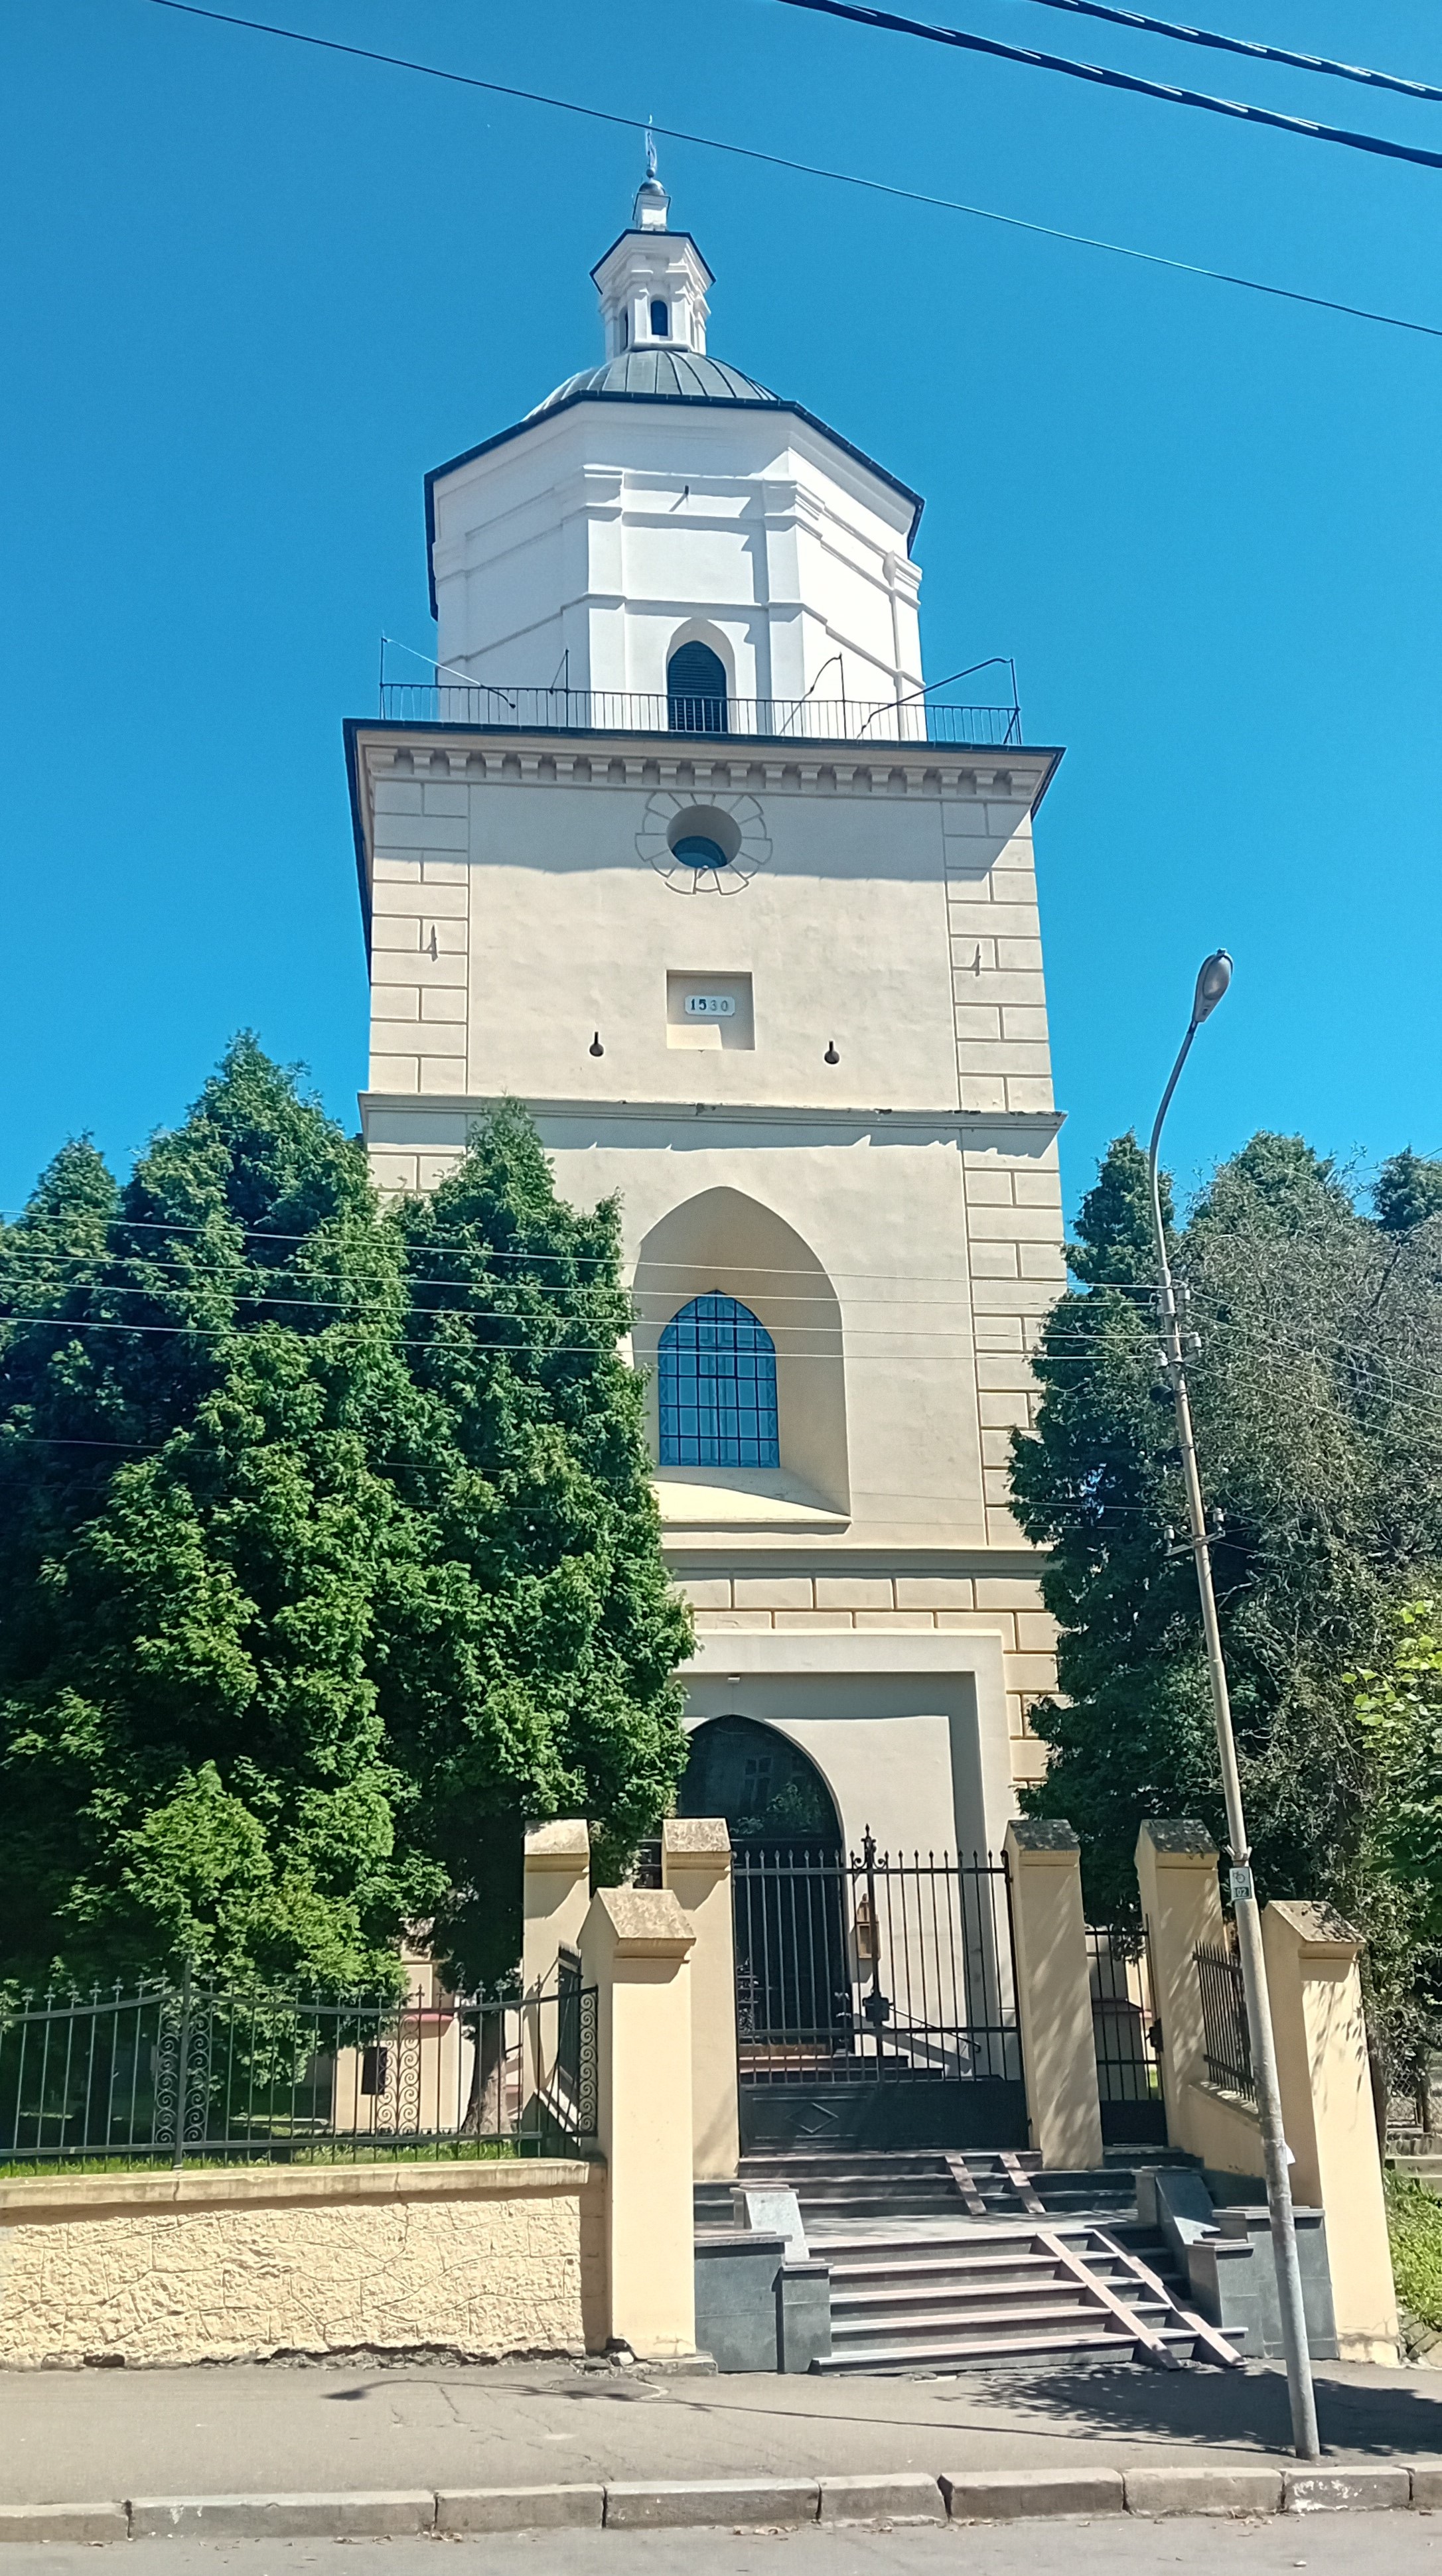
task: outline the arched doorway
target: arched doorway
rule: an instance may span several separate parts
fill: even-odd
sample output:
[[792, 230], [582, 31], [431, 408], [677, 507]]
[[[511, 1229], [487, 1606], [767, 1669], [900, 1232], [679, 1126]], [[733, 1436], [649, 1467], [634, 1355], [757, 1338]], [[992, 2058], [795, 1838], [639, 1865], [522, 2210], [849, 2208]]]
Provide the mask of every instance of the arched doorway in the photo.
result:
[[974, 1856], [967, 1864], [945, 1852], [890, 1856], [864, 1834], [860, 1851], [847, 1853], [831, 1788], [808, 1752], [778, 1728], [729, 1712], [697, 1726], [677, 1799], [679, 1815], [725, 1817], [732, 1840], [740, 2135], [746, 2152], [801, 2148], [1019, 2146], [1027, 2137], [1005, 1865]]
[[842, 1834], [836, 1808], [825, 1779], [809, 1755], [776, 1729], [737, 1714], [710, 1720], [692, 1734], [690, 1758], [678, 1792], [678, 1813], [684, 1816], [721, 1816], [728, 1822], [733, 1844], [763, 1844], [793, 1849], [799, 1845], [833, 1857], [841, 1852]]
[[850, 2042], [853, 1984], [840, 1821], [828, 1785], [810, 1756], [779, 1731], [738, 1714], [715, 1719], [697, 1728], [677, 1800], [680, 1814], [725, 1816], [732, 1838], [738, 2061], [743, 2094], [833, 2066]]

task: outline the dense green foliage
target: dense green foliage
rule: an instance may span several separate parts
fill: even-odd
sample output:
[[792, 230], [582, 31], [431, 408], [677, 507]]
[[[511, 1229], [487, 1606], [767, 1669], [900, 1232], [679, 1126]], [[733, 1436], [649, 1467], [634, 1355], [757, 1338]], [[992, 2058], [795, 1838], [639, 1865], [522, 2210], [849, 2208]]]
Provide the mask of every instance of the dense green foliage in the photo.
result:
[[1442, 1945], [1442, 1616], [1435, 1601], [1406, 1602], [1397, 1613], [1390, 1655], [1384, 1666], [1357, 1674], [1354, 1706], [1374, 1775], [1386, 1791], [1369, 1802], [1366, 1847], [1375, 1867], [1408, 1888], [1418, 1924], [1429, 1941]]
[[1442, 2202], [1419, 2181], [1386, 2174], [1387, 2213], [1394, 2280], [1398, 2300], [1407, 2315], [1434, 2331], [1442, 2331]]
[[641, 1384], [616, 1353], [627, 1320], [614, 1207], [583, 1216], [559, 1203], [535, 1135], [520, 1111], [499, 1112], [433, 1198], [382, 1210], [360, 1151], [249, 1040], [238, 1042], [181, 1127], [156, 1138], [122, 1188], [86, 1143], [65, 1148], [0, 1244], [0, 1976], [115, 1979], [188, 1959], [212, 1975], [302, 1976], [336, 1987], [389, 1978], [402, 1926], [433, 1921], [439, 1948], [466, 1983], [506, 1973], [517, 1956], [520, 1834], [526, 1817], [586, 1812], [622, 1847], [663, 1813], [684, 1756], [672, 1667], [687, 1648], [687, 1619], [665, 1581], [641, 1435]]
[[[1361, 1917], [1397, 2049], [1417, 2043], [1433, 1973], [1414, 1893], [1404, 1874], [1383, 1864], [1366, 1828], [1386, 1750], [1356, 1717], [1353, 1672], [1383, 1662], [1398, 1602], [1427, 1588], [1442, 1556], [1442, 1167], [1405, 1155], [1386, 1168], [1375, 1195], [1376, 1217], [1359, 1209], [1337, 1172], [1298, 1140], [1262, 1134], [1216, 1172], [1172, 1246], [1200, 1347], [1189, 1372], [1207, 1500], [1221, 1516], [1213, 1557], [1248, 1813], [1262, 1893], [1325, 1896]], [[1016, 1509], [1029, 1535], [1053, 1550], [1044, 1593], [1061, 1626], [1060, 1697], [1033, 1716], [1051, 1751], [1048, 1776], [1028, 1800], [1035, 1811], [1068, 1816], [1082, 1838], [1090, 1904], [1096, 1914], [1135, 1916], [1134, 1841], [1143, 1816], [1198, 1814], [1222, 1836], [1223, 1814], [1190, 1555], [1174, 1549], [1186, 1526], [1171, 1400], [1160, 1361], [1144, 1155], [1129, 1136], [1108, 1153], [1068, 1258], [1076, 1281], [1050, 1317], [1037, 1363], [1043, 1393], [1035, 1434], [1015, 1440]]]

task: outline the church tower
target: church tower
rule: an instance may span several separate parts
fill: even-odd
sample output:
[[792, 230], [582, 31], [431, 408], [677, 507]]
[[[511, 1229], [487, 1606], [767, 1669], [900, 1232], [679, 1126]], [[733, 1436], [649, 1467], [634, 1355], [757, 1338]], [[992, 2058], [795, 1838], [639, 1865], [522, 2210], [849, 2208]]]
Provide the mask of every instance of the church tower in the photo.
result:
[[917, 494], [813, 413], [708, 351], [712, 273], [651, 169], [625, 229], [595, 267], [605, 354], [526, 415], [430, 473], [425, 505], [439, 654], [432, 682], [383, 686], [380, 718], [345, 728], [372, 982], [371, 1074], [361, 1113], [380, 1184], [433, 1187], [498, 1095], [523, 1097], [570, 1200], [620, 1194], [667, 1558], [697, 1610], [697, 1652], [684, 1677], [714, 1802], [760, 1814], [803, 1782], [854, 1846], [998, 1848], [1018, 1782], [1042, 1767], [1025, 1704], [1054, 1679], [1036, 1562], [1008, 1508], [1008, 1435], [1033, 1400], [1026, 1352], [1063, 1279], [1062, 1228], [1031, 824], [1061, 755], [1023, 742], [1016, 708], [943, 705], [924, 685], [918, 627]]

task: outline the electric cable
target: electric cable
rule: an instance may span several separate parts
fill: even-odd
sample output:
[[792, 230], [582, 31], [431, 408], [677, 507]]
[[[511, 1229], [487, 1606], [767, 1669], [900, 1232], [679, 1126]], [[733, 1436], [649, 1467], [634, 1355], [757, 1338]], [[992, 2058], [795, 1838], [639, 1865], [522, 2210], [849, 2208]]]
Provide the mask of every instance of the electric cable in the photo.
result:
[[[911, 188], [682, 129], [655, 124], [649, 129], [661, 138], [916, 205], [982, 220], [1042, 238], [1094, 249], [1173, 272], [1434, 339], [1442, 339], [1442, 326], [1145, 250]], [[209, 21], [562, 112], [640, 135], [647, 130], [641, 120], [573, 101], [200, 5], [200, 0], [145, 0], [145, 4]]]
[[989, 57], [1067, 75], [1098, 86], [1205, 111], [1301, 137], [1442, 170], [1442, 153], [1192, 90], [963, 31], [917, 20], [850, 0], [781, 0], [781, 5], [800, 8], [881, 31], [897, 33]]
[[1428, 102], [1442, 101], [1442, 88], [1417, 80], [1335, 60], [1302, 53], [1268, 43], [1207, 31], [1106, 4], [1108, 0], [1036, 0], [1036, 4], [1050, 7], [1135, 30], [1304, 71], [1337, 77]]

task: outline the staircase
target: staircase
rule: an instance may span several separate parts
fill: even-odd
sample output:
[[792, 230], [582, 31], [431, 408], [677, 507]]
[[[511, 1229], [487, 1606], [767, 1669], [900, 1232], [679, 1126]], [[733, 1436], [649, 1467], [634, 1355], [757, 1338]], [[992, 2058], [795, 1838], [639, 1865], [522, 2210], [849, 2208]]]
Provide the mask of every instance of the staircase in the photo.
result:
[[[811, 2250], [831, 2272], [832, 2355], [813, 2367], [828, 2374], [929, 2372], [1143, 2360], [1165, 2368], [1196, 2360], [1232, 2365], [1238, 2354], [1190, 2308], [1164, 2241], [1137, 2220], [1134, 2168], [1120, 2163], [1085, 2172], [1043, 2172], [1032, 2155], [800, 2152], [743, 2158], [739, 2180], [753, 2188], [794, 2188]], [[697, 2225], [731, 2226], [730, 2185], [696, 2186]]]
[[[1092, 2171], [1042, 2171], [1037, 2155], [968, 2151], [964, 2158], [939, 2151], [791, 2151], [743, 2156], [737, 2181], [754, 2189], [789, 2187], [796, 2191], [807, 2235], [855, 2230], [892, 2232], [901, 2220], [952, 2224], [969, 2219], [1038, 2215], [1135, 2218], [1135, 2175], [1130, 2165], [1111, 2165]], [[703, 2183], [694, 2186], [697, 2225], [732, 2225], [731, 2184]]]

